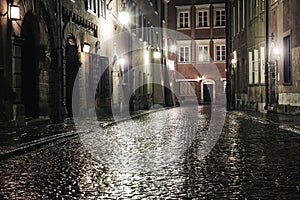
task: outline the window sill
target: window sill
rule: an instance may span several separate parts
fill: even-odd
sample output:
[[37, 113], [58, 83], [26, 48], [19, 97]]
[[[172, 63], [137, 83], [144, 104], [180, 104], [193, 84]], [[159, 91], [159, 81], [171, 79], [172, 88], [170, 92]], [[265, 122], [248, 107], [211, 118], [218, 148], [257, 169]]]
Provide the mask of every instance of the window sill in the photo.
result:
[[191, 62], [189, 61], [185, 62], [178, 62], [178, 64], [191, 64]]
[[210, 29], [210, 27], [208, 26], [206, 27], [196, 27], [196, 29]]
[[177, 30], [190, 30], [191, 28], [190, 27], [186, 28], [181, 28], [177, 27]]
[[95, 16], [96, 16], [96, 12], [90, 9], [88, 9], [87, 12]]
[[282, 86], [292, 86], [292, 82], [286, 82], [282, 84], [284, 85]]
[[215, 26], [212, 28], [225, 28], [227, 26]]

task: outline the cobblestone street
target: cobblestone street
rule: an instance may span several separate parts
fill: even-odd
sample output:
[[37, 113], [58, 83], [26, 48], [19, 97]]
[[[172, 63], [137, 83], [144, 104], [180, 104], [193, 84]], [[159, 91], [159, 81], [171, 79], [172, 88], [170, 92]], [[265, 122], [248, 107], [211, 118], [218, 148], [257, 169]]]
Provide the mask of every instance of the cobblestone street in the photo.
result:
[[148, 199], [300, 199], [300, 132], [298, 126], [290, 126], [291, 119], [295, 122], [299, 122], [299, 117], [291, 117], [283, 123], [276, 121], [277, 115], [235, 111], [227, 112], [222, 132], [212, 150], [204, 157], [200, 157], [203, 142], [211, 120], [211, 106], [199, 106], [196, 116], [187, 112], [191, 116], [186, 118], [185, 110], [180, 107], [154, 112], [131, 120], [118, 123], [97, 130], [92, 129], [66, 138], [61, 138], [21, 154], [2, 159], [0, 165], [0, 199]]

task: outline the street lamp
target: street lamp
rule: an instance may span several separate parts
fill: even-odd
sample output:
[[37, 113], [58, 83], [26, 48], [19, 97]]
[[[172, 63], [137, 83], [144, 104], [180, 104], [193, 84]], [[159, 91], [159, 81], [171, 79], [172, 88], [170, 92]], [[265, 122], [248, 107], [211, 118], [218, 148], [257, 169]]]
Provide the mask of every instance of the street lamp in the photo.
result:
[[20, 20], [21, 18], [20, 11], [20, 7], [17, 5], [10, 4], [9, 3], [7, 12], [3, 13], [0, 12], [0, 16], [4, 16], [3, 17], [7, 15], [8, 15], [8, 19], [11, 20]]
[[159, 49], [157, 47], [153, 53], [154, 60], [155, 59], [160, 59], [161, 57], [161, 53]]
[[17, 5], [15, 5], [9, 4], [8, 15], [9, 19], [12, 20], [20, 20], [21, 16], [20, 18], [20, 7]]
[[91, 45], [89, 43], [85, 42], [82, 44], [82, 51], [86, 53], [89, 53], [90, 51], [90, 47]]
[[121, 24], [125, 25], [129, 23], [130, 19], [130, 18], [127, 8], [126, 4], [127, 4], [126, 0], [122, 0], [121, 5], [121, 10], [119, 12], [119, 20], [121, 23]]

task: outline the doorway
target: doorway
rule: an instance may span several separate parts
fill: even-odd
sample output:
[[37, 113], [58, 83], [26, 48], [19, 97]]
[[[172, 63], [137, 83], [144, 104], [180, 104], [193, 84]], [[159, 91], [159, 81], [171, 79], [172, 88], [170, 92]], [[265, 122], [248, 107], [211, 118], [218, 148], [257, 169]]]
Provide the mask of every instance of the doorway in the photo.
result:
[[204, 103], [209, 103], [213, 102], [213, 84], [205, 84], [203, 85], [204, 93]]
[[25, 108], [25, 115], [27, 119], [38, 118], [39, 116], [39, 75], [38, 54], [39, 50], [40, 38], [39, 21], [37, 16], [30, 10], [25, 14], [21, 30], [21, 36], [24, 40], [21, 50], [22, 60], [21, 64], [22, 68], [22, 98]]

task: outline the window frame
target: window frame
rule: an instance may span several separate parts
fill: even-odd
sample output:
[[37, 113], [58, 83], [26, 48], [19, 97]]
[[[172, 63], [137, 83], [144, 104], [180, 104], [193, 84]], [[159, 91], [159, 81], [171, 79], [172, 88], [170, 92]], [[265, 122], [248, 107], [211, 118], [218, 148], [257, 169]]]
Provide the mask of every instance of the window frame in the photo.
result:
[[[191, 29], [191, 6], [176, 6], [177, 10], [177, 29], [180, 30]], [[183, 27], [179, 26], [181, 25], [180, 20], [180, 16], [181, 12], [183, 14], [183, 13], [187, 13], [187, 27], [185, 27], [185, 25], [186, 21], [184, 20], [183, 25]], [[185, 19], [184, 15], [183, 18], [183, 19]]]
[[[215, 27], [224, 27], [226, 26], [226, 12], [225, 8], [216, 8], [214, 12], [215, 14]], [[220, 20], [218, 21], [218, 18], [217, 12], [220, 12], [220, 17], [219, 15]], [[222, 16], [223, 18], [222, 12], [223, 12], [225, 13], [224, 16], [225, 17], [223, 21]], [[221, 24], [218, 25], [218, 22]]]
[[96, 15], [97, 6], [96, 2], [97, 4], [96, 0], [87, 0], [85, 1], [86, 3], [86, 8], [87, 12], [91, 13], [92, 14]]
[[106, 18], [106, 0], [98, 0], [98, 18], [103, 17], [105, 20]]
[[[226, 45], [224, 44], [215, 44], [215, 61], [218, 62], [225, 62], [226, 60]], [[220, 55], [220, 59], [218, 59], [218, 52], [222, 53]], [[218, 47], [221, 47], [220, 51], [219, 49], [218, 51]], [[223, 48], [224, 46], [224, 50]], [[224, 55], [224, 59], [223, 58]], [[223, 53], [224, 51], [224, 54]]]
[[288, 35], [283, 38], [283, 46], [284, 50], [283, 59], [283, 80], [284, 84], [291, 84], [292, 82], [292, 77], [291, 54], [291, 37], [292, 36]]

